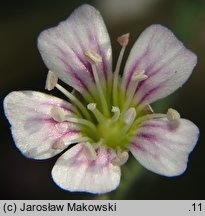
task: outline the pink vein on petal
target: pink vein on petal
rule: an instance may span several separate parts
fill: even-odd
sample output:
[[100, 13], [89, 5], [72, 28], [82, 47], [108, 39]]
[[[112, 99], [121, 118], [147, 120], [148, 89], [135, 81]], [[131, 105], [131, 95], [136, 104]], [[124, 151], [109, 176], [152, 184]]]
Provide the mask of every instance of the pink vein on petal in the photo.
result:
[[159, 157], [159, 156], [156, 152], [152, 152], [147, 149], [143, 147], [143, 145], [136, 142], [137, 143], [132, 143], [131, 146], [131, 148], [133, 148], [137, 150], [137, 151], [141, 151], [142, 152], [153, 156], [153, 158], [158, 159]]
[[67, 68], [67, 69], [80, 84], [82, 88], [83, 87], [89, 94], [90, 92], [87, 86], [83, 80], [78, 76], [80, 75], [76, 75], [78, 74], [73, 70], [69, 64], [67, 64], [66, 60], [64, 58], [60, 58], [60, 60], [64, 63]]
[[166, 86], [166, 83], [170, 80], [168, 79], [162, 82], [157, 86], [156, 86], [148, 91], [145, 95], [142, 96], [138, 103], [138, 105], [142, 104], [142, 103], [156, 92], [160, 90], [161, 90], [161, 89], [165, 84]]
[[92, 43], [96, 43], [97, 45], [97, 50], [99, 55], [101, 56], [102, 60], [101, 67], [102, 65], [102, 70], [106, 80], [108, 79], [108, 77], [107, 70], [108, 70], [106, 62], [106, 56], [104, 52], [99, 45], [99, 43], [98, 39], [94, 36], [95, 34], [94, 35], [92, 34], [89, 32], [88, 31], [88, 36], [91, 43], [92, 45]]
[[136, 73], [136, 69], [139, 65], [143, 58], [146, 58], [146, 56], [148, 53], [148, 49], [146, 49], [139, 59], [137, 59], [135, 63], [134, 63], [127, 73], [128, 75], [128, 77], [126, 79], [126, 89], [127, 89], [131, 81], [132, 77], [134, 73], [135, 71]]

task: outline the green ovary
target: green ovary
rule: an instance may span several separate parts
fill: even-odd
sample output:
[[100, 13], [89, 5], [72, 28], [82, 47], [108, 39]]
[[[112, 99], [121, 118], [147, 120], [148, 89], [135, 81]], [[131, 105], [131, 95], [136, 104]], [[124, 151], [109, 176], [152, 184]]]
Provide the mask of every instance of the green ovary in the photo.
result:
[[124, 148], [126, 145], [123, 138], [120, 134], [122, 130], [122, 124], [120, 124], [120, 122], [113, 123], [111, 120], [107, 120], [109, 121], [103, 123], [103, 122], [97, 126], [97, 134], [98, 138], [103, 140], [106, 146], [111, 147], [111, 148], [116, 149], [117, 147]]
[[126, 125], [122, 119], [120, 118], [118, 121], [114, 122], [110, 119], [100, 122], [96, 124], [96, 131], [93, 131], [87, 127], [83, 129], [84, 134], [89, 137], [92, 141], [91, 144], [94, 143], [99, 143], [115, 150], [119, 148], [122, 150], [126, 149], [130, 142], [133, 137], [134, 134], [136, 134], [137, 127], [132, 126], [126, 133], [123, 133], [123, 130]]
[[[125, 92], [121, 91], [118, 92], [119, 95], [117, 103], [114, 106], [118, 107], [120, 110], [122, 112], [117, 120], [113, 120], [112, 116], [113, 118], [114, 113], [111, 111], [112, 109], [113, 102], [111, 98], [112, 92], [111, 90], [110, 94], [107, 94], [105, 98], [105, 99], [107, 103], [108, 106], [107, 106], [109, 115], [103, 112], [103, 109], [101, 101], [98, 95], [98, 93], [96, 90], [95, 101], [96, 107], [102, 115], [104, 119], [100, 120], [95, 116], [94, 112], [89, 110], [90, 115], [91, 114], [92, 118], [91, 122], [95, 125], [96, 129], [97, 130], [94, 130], [88, 127], [84, 126], [82, 126], [82, 132], [84, 136], [89, 137], [90, 141], [91, 144], [95, 144], [99, 143], [102, 145], [106, 146], [115, 150], [119, 149], [124, 150], [126, 149], [136, 134], [139, 127], [139, 124], [137, 123], [137, 119], [138, 118], [142, 116], [142, 113], [135, 107], [136, 113], [137, 111], [137, 116], [133, 121], [128, 129], [126, 130], [124, 129], [128, 126], [125, 122], [125, 115], [129, 108], [134, 107], [134, 106], [129, 106], [125, 111], [123, 106], [125, 101], [126, 101], [125, 96]], [[89, 101], [89, 103], [93, 103], [93, 101]]]

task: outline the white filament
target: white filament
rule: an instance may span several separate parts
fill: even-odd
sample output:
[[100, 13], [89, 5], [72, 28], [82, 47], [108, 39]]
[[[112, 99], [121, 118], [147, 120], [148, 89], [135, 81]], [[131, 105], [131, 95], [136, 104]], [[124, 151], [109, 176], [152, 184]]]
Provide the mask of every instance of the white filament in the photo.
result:
[[87, 105], [87, 107], [91, 112], [92, 110], [92, 112], [95, 116], [99, 123], [100, 122], [107, 120], [106, 119], [104, 115], [98, 110], [96, 106], [97, 106], [96, 103], [91, 103]]
[[112, 121], [115, 122], [119, 119], [120, 115], [120, 111], [119, 107], [115, 106], [112, 106], [112, 108], [111, 112], [115, 113], [114, 114], [112, 118]]

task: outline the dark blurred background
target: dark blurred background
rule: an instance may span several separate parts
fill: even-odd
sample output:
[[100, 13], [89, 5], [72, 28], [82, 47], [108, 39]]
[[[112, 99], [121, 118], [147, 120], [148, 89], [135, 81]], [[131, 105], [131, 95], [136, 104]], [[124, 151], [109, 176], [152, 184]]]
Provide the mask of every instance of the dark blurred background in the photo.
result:
[[[83, 3], [88, 3], [96, 7], [100, 10], [104, 19], [111, 37], [114, 59], [114, 65], [120, 49], [115, 39], [120, 35], [130, 31], [131, 35], [129, 47], [130, 48], [139, 35], [145, 28], [154, 23], [159, 23], [170, 28], [185, 45], [198, 55], [198, 64], [191, 77], [185, 85], [175, 93], [167, 98], [157, 102], [154, 106], [157, 111], [164, 112], [170, 107], [177, 109], [183, 117], [191, 120], [199, 127], [201, 132], [197, 146], [191, 154], [187, 169], [185, 173], [179, 177], [171, 178], [162, 177], [152, 173], [139, 166], [136, 161], [131, 158], [128, 164], [124, 165], [121, 184], [116, 191], [100, 196], [83, 193], [71, 193], [63, 191], [54, 184], [51, 178], [50, 173], [57, 157], [44, 161], [29, 160], [22, 156], [16, 148], [13, 142], [9, 128], [9, 125], [3, 113], [2, 104], [1, 106], [0, 155], [0, 193], [1, 199], [205, 199], [205, 139], [204, 132], [205, 120], [204, 116], [205, 108], [205, 97], [204, 97], [205, 85], [205, 0], [98, 0], [94, 1], [66, 0], [49, 0], [39, 1], [35, 0], [26, 1], [21, 0], [17, 1], [4, 1], [0, 9], [0, 91], [1, 105], [4, 98], [9, 92], [16, 90], [33, 90], [44, 91], [44, 87], [47, 70], [37, 50], [36, 41], [39, 34], [42, 30], [54, 26], [59, 22], [63, 20], [77, 7]], [[126, 55], [130, 52], [126, 51]]]

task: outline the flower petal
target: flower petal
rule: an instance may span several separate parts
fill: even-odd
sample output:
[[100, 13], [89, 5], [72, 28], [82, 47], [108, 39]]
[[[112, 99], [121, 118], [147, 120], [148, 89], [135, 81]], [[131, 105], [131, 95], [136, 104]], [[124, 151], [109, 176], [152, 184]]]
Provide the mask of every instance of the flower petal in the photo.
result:
[[110, 41], [108, 33], [103, 20], [99, 12], [93, 7], [85, 4], [76, 9], [70, 16], [68, 19], [62, 22], [57, 26], [44, 31], [41, 33], [38, 39], [38, 47], [44, 61], [48, 68], [52, 71], [56, 72], [59, 78], [77, 90], [82, 92], [89, 89], [94, 83], [92, 68], [85, 55], [85, 52], [92, 51], [101, 56], [102, 62], [98, 63], [98, 73], [102, 80], [102, 85], [105, 84], [105, 80], [108, 80], [112, 72], [111, 65], [112, 67], [112, 54]]
[[130, 150], [134, 156], [143, 166], [152, 171], [159, 174], [167, 176], [174, 176], [179, 175], [185, 171], [187, 164], [189, 154], [193, 149], [198, 139], [199, 131], [197, 127], [191, 122], [185, 119], [180, 119], [177, 126], [173, 124], [174, 123], [166, 119], [159, 120], [148, 120], [143, 122], [138, 132], [136, 137], [130, 146]]
[[196, 65], [197, 59], [196, 55], [184, 47], [184, 46], [174, 35], [170, 30], [160, 25], [152, 25], [145, 30], [140, 36], [134, 45], [129, 56], [125, 67], [125, 71], [123, 79], [126, 88], [129, 86], [132, 79], [133, 74], [139, 72], [139, 74], [142, 70], [145, 72], [143, 73], [149, 77], [145, 80], [139, 82], [136, 92], [136, 103], [143, 105], [149, 104], [170, 94], [183, 85], [183, 84], [188, 78], [191, 74], [193, 69]]
[[121, 172], [120, 167], [112, 165], [111, 161], [115, 155], [112, 151], [107, 149], [101, 148], [96, 149], [97, 158], [95, 160], [91, 160], [86, 157], [86, 150], [84, 144], [78, 144], [73, 147], [63, 154], [57, 161], [52, 171], [52, 176], [56, 184], [62, 188], [66, 190], [73, 191], [83, 191], [93, 193], [103, 193], [108, 192], [115, 189], [119, 185]]
[[[68, 103], [58, 98], [44, 94], [39, 92], [31, 91], [18, 91], [16, 92], [12, 92], [6, 97], [4, 101], [4, 105], [5, 113], [11, 125], [12, 134], [16, 145], [19, 150], [26, 156], [30, 158], [39, 159], [44, 159], [52, 157], [60, 152], [70, 144], [77, 138], [80, 137], [79, 128], [75, 124], [68, 122], [57, 122], [52, 118], [51, 113], [51, 109], [54, 107], [59, 107], [63, 109], [65, 113], [71, 115], [75, 115], [72, 106]], [[52, 146], [57, 144], [57, 142], [61, 142], [59, 150], [57, 145], [55, 149]], [[62, 146], [63, 142], [65, 144]]]

